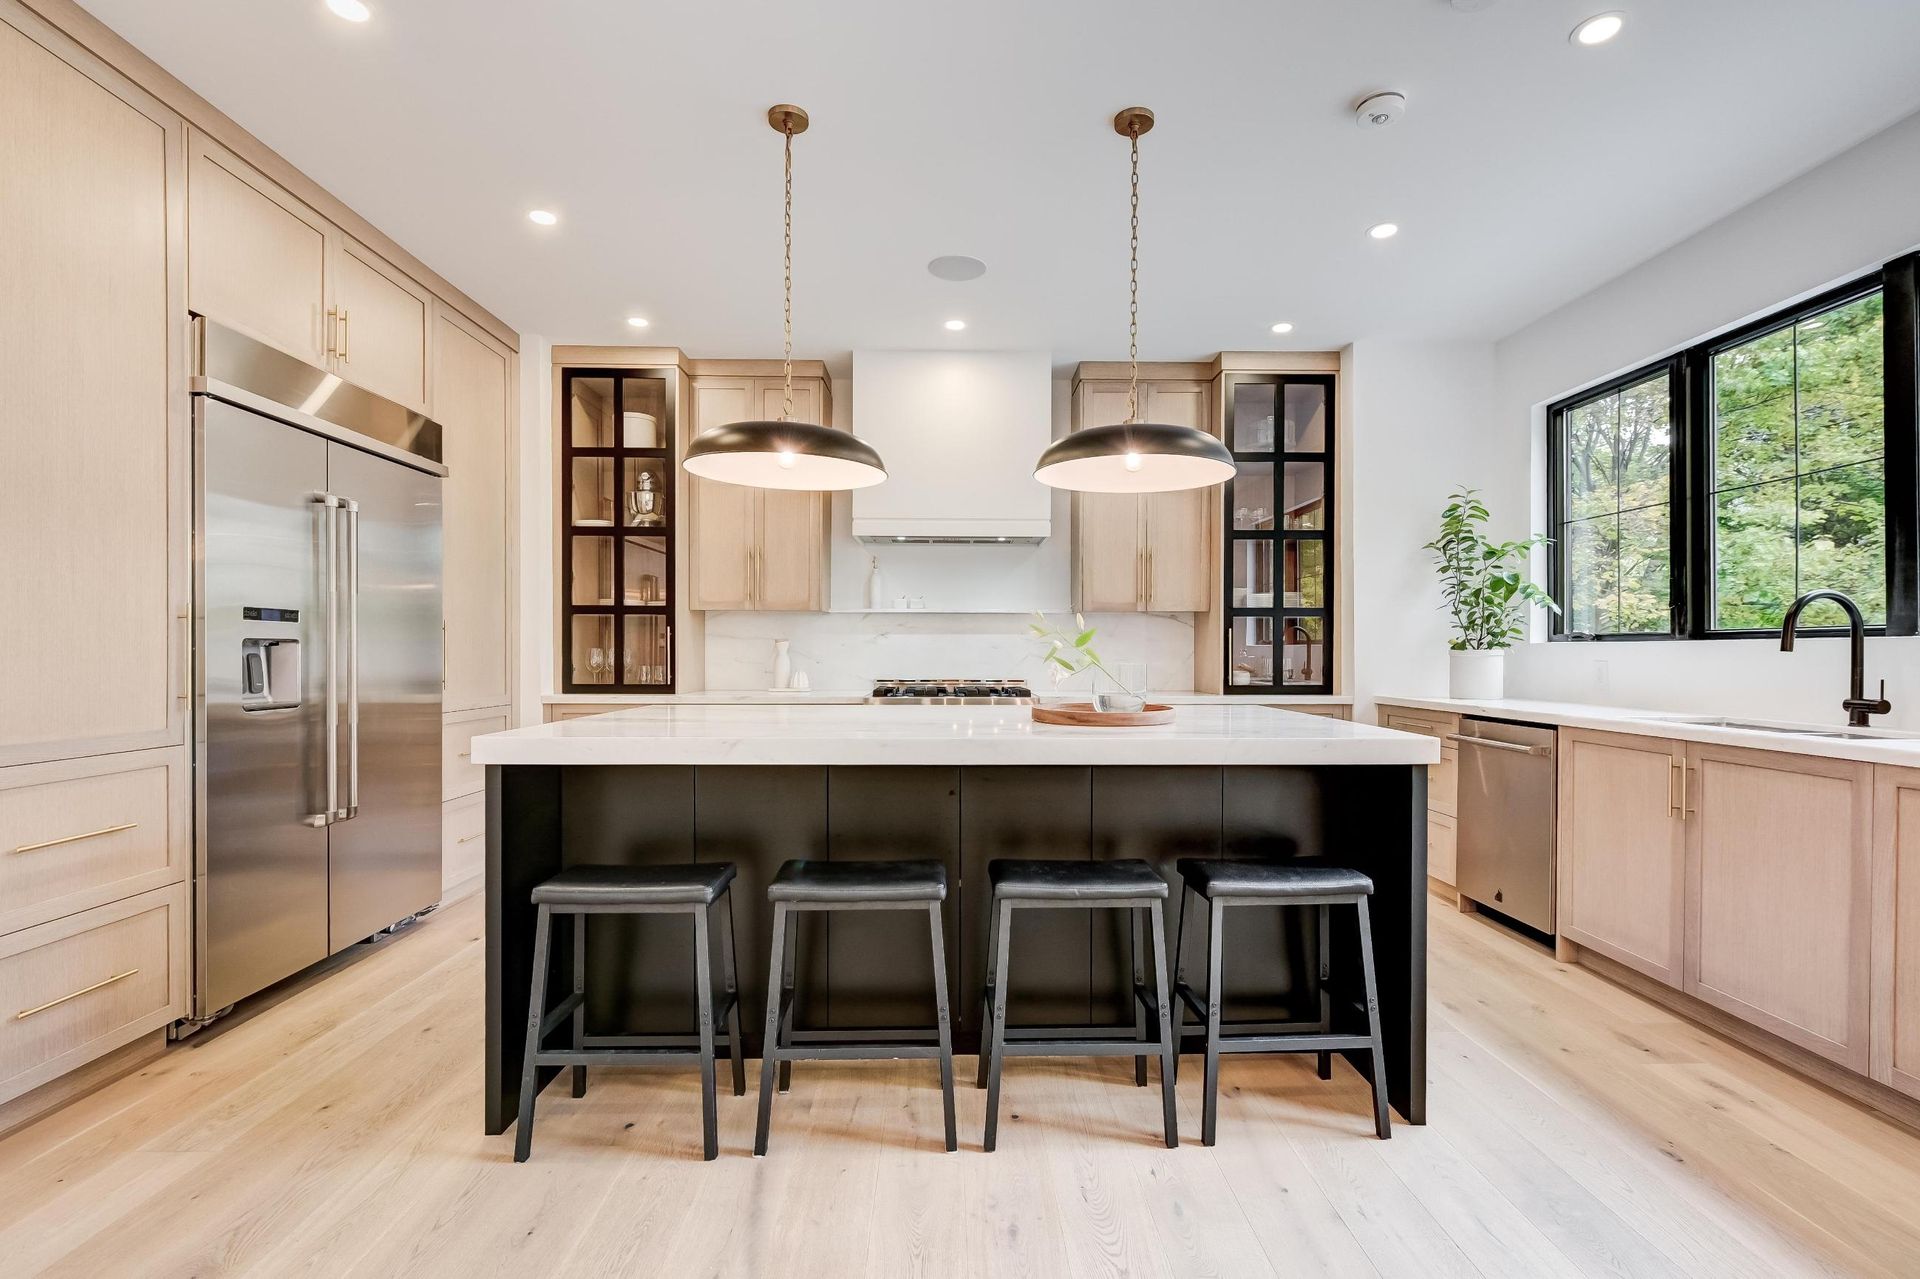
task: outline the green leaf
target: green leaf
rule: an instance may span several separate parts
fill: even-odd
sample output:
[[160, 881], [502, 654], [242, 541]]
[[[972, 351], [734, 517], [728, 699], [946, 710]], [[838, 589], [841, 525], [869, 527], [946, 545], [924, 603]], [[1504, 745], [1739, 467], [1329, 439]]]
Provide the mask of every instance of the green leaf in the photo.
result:
[[1096, 628], [1088, 628], [1081, 632], [1073, 641], [1074, 646], [1078, 648], [1085, 648], [1095, 636]]

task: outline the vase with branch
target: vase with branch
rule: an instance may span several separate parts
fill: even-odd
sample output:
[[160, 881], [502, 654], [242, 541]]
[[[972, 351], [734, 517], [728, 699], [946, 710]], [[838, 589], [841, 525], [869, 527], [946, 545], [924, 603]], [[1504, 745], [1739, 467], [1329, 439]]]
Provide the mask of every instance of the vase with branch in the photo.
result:
[[1557, 614], [1561, 609], [1548, 593], [1526, 577], [1526, 562], [1535, 548], [1553, 544], [1545, 533], [1509, 541], [1496, 541], [1486, 536], [1483, 527], [1491, 516], [1475, 489], [1467, 488], [1453, 492], [1441, 514], [1441, 534], [1423, 548], [1432, 552], [1442, 584], [1443, 608], [1449, 615], [1453, 633], [1450, 645], [1450, 695], [1467, 700], [1499, 699], [1504, 690], [1503, 652], [1525, 636], [1524, 607], [1529, 603]]
[[1086, 625], [1083, 615], [1075, 613], [1073, 630], [1057, 626], [1042, 612], [1036, 612], [1034, 621], [1029, 624], [1030, 631], [1045, 647], [1043, 658], [1053, 682], [1059, 684], [1084, 673], [1097, 671], [1108, 679], [1118, 691], [1113, 693], [1094, 691], [1093, 696], [1095, 709], [1102, 711], [1140, 711], [1146, 700], [1117, 676], [1102, 660], [1093, 645], [1098, 630]]

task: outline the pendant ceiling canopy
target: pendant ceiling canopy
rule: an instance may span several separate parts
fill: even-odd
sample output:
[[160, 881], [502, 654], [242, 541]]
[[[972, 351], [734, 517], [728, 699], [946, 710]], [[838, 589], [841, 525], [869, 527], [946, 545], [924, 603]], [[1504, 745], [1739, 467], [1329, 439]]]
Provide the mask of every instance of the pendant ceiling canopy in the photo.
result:
[[756, 488], [813, 491], [851, 490], [877, 484], [888, 478], [878, 451], [851, 434], [822, 425], [792, 422], [792, 138], [808, 129], [808, 113], [796, 106], [781, 103], [768, 110], [768, 122], [784, 139], [784, 265], [783, 368], [785, 395], [779, 420], [734, 422], [700, 434], [690, 444], [683, 465], [686, 472], [704, 479]]
[[1076, 431], [1053, 443], [1038, 459], [1033, 477], [1047, 486], [1085, 492], [1148, 493], [1198, 488], [1227, 481], [1236, 473], [1232, 455], [1217, 437], [1194, 427], [1138, 422], [1138, 357], [1139, 138], [1155, 123], [1151, 110], [1132, 106], [1114, 116], [1114, 130], [1129, 139], [1131, 160], [1130, 221], [1129, 389], [1127, 422]]

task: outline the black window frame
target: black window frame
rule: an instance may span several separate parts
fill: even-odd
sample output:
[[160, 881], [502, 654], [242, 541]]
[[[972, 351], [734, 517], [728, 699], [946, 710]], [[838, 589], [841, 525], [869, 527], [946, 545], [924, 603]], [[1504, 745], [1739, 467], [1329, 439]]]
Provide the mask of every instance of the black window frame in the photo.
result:
[[[1879, 290], [1883, 297], [1883, 411], [1886, 518], [1887, 623], [1868, 627], [1869, 635], [1920, 635], [1920, 441], [1920, 328], [1919, 324], [1920, 254], [1909, 254], [1841, 285], [1551, 403], [1547, 410], [1547, 501], [1550, 536], [1548, 590], [1564, 607], [1569, 576], [1568, 551], [1560, 535], [1566, 521], [1565, 426], [1568, 413], [1664, 372], [1668, 375], [1672, 429], [1670, 484], [1670, 627], [1664, 632], [1592, 634], [1568, 631], [1565, 612], [1552, 616], [1549, 640], [1608, 643], [1686, 639], [1741, 639], [1777, 635], [1777, 629], [1711, 628], [1712, 574], [1712, 372], [1714, 356]], [[1802, 628], [1806, 634], [1842, 634], [1845, 627]]]

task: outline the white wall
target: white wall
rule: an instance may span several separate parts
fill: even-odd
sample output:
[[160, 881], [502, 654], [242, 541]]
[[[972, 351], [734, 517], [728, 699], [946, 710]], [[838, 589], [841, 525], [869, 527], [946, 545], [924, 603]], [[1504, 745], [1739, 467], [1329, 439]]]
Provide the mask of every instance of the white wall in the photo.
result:
[[1371, 699], [1382, 694], [1445, 694], [1448, 631], [1437, 578], [1424, 543], [1432, 539], [1448, 495], [1458, 487], [1483, 485], [1489, 468], [1481, 450], [1488, 435], [1486, 413], [1493, 386], [1493, 349], [1485, 343], [1420, 343], [1368, 340], [1354, 343], [1344, 355], [1348, 407], [1343, 496], [1350, 506], [1348, 520], [1353, 680], [1356, 719], [1371, 721]]
[[519, 349], [520, 418], [517, 503], [518, 537], [518, 641], [514, 696], [517, 727], [543, 721], [542, 694], [553, 691], [554, 650], [555, 550], [551, 346], [543, 337], [522, 334]]
[[[1920, 245], [1920, 114], [1904, 120], [1496, 344], [1494, 397], [1485, 484], [1505, 534], [1545, 526], [1545, 404], [1859, 274]], [[1824, 720], [1838, 719], [1846, 668], [1844, 640], [1813, 640], [1786, 656], [1770, 641], [1661, 641], [1606, 644], [1536, 643], [1514, 651], [1507, 664], [1511, 695], [1682, 710]], [[1920, 640], [1870, 641], [1869, 674], [1887, 679], [1895, 724], [1920, 728]]]

